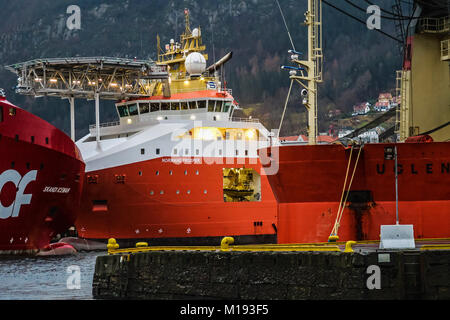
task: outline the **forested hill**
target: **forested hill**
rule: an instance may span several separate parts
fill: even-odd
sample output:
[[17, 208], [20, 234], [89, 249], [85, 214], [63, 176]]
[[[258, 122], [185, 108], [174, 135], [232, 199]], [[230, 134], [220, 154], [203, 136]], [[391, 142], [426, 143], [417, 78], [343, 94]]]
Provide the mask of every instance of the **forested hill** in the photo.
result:
[[[201, 25], [204, 42], [207, 46], [210, 65], [229, 51], [233, 51], [233, 58], [225, 67], [227, 86], [233, 89], [233, 95], [245, 110], [255, 118], [259, 118], [268, 128], [277, 128], [279, 122], [289, 83], [288, 73], [280, 69], [281, 64], [289, 64], [287, 51], [291, 46], [276, 0], [176, 0], [129, 0], [125, 1], [113, 0], [106, 1], [84, 0], [17, 0], [13, 1], [1, 0], [2, 16], [0, 23], [0, 66], [38, 58], [77, 56], [112, 56], [119, 57], [156, 58], [156, 34], [160, 35], [162, 44], [167, 43], [171, 37], [177, 39], [184, 28], [184, 8], [190, 9], [191, 27]], [[379, 92], [392, 90], [395, 86], [395, 71], [402, 66], [397, 43], [324, 4], [323, 9], [324, 80], [319, 89], [319, 120], [321, 130], [326, 130], [325, 116], [329, 110], [338, 108], [348, 113], [354, 104], [376, 98]], [[1, 68], [0, 73], [0, 86], [6, 89], [9, 100], [47, 120], [65, 131], [69, 131], [69, 107], [67, 101], [56, 98], [35, 98], [16, 95], [12, 89], [16, 84], [15, 75]], [[279, 0], [296, 49], [302, 52], [307, 50], [307, 28], [302, 25], [307, 4], [307, 0]], [[305, 132], [304, 108], [299, 97], [300, 87], [296, 86], [292, 93], [282, 134], [289, 135]], [[76, 100], [77, 139], [87, 133], [88, 125], [94, 122], [93, 102]], [[74, 4], [81, 8], [81, 30], [70, 30], [66, 27], [67, 7]], [[101, 102], [101, 122], [114, 121], [116, 116], [112, 102]], [[329, 1], [364, 20], [369, 16], [365, 13], [351, 7], [343, 0]], [[396, 36], [393, 21], [383, 19], [381, 27], [383, 31]], [[392, 0], [371, 1], [391, 10]], [[352, 0], [365, 8], [368, 2]]]

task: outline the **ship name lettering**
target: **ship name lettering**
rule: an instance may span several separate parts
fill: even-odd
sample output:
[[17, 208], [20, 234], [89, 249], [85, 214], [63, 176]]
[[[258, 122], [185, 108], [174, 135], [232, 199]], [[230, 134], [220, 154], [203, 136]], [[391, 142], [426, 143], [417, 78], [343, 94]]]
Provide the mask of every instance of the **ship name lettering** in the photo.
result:
[[[414, 175], [419, 174], [419, 172], [430, 174], [436, 173], [439, 169], [436, 168], [436, 164], [430, 163], [426, 163], [422, 166], [418, 166], [413, 163], [409, 166], [410, 170], [409, 171], [407, 166], [405, 171], [404, 164], [398, 163], [397, 170], [398, 174], [401, 174], [405, 172], [409, 172]], [[440, 167], [440, 173], [444, 174], [446, 173], [450, 173], [450, 162], [446, 163], [442, 162]], [[376, 169], [377, 173], [381, 175], [385, 173], [386, 167], [384, 163], [382, 164], [376, 163]], [[392, 172], [396, 173], [395, 172], [395, 167], [393, 164], [392, 168]]]
[[43, 190], [43, 192], [54, 193], [68, 193], [70, 192], [70, 188], [62, 187], [52, 187], [46, 186]]

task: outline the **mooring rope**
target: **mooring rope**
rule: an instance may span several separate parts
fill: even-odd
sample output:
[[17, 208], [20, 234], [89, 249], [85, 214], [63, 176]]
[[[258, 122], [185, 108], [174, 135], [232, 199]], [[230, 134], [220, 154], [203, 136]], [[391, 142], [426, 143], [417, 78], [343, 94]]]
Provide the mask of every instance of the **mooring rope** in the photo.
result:
[[[338, 235], [338, 230], [340, 226], [340, 224], [345, 206], [346, 201], [347, 203], [348, 196], [354, 177], [359, 160], [360, 155], [362, 148], [362, 146], [360, 146], [356, 160], [351, 177], [348, 187], [347, 193], [345, 190], [346, 190], [346, 186], [348, 175], [349, 170], [352, 159], [352, 154], [354, 147], [353, 143], [352, 145], [349, 160], [347, 167], [345, 179], [340, 201], [336, 218], [333, 228], [331, 232], [329, 240], [330, 239], [334, 239], [331, 237], [337, 237]], [[344, 199], [343, 201], [344, 196], [344, 192], [346, 194]]]

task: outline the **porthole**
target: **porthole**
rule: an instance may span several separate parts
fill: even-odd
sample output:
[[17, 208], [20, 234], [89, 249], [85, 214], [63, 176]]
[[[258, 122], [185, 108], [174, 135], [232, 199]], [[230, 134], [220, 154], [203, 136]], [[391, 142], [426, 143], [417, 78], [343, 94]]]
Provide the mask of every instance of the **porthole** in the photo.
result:
[[185, 169], [184, 174], [187, 175], [187, 170], [186, 171]]
[[154, 191], [152, 189], [150, 192], [150, 195], [154, 195]]
[[189, 190], [187, 190], [187, 194], [190, 194], [192, 192]]
[[205, 194], [207, 194], [207, 190], [205, 188], [204, 193]]
[[156, 171], [155, 175], [159, 175], [159, 171]]
[[196, 170], [196, 175], [199, 175], [199, 170]]
[[164, 190], [161, 190], [160, 193], [161, 195], [164, 194]]
[[170, 170], [169, 173], [171, 176], [173, 174], [172, 170]]
[[176, 194], [180, 194], [180, 191], [178, 190], [177, 189]]

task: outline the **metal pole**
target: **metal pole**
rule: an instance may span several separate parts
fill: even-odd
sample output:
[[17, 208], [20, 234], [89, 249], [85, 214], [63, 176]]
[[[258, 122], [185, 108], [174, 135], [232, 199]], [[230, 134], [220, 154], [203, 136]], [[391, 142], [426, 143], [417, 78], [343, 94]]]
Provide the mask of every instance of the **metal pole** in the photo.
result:
[[100, 126], [99, 103], [99, 95], [97, 91], [95, 94], [95, 108], [96, 126], [96, 140], [98, 144], [100, 140]]
[[397, 159], [397, 148], [395, 145], [394, 149], [395, 165], [395, 186], [396, 204], [396, 223], [397, 225], [399, 224], [399, 220], [398, 203], [398, 178]]
[[70, 105], [70, 114], [71, 132], [71, 137], [72, 141], [75, 141], [75, 120], [74, 103], [74, 97], [70, 97], [69, 99]]

